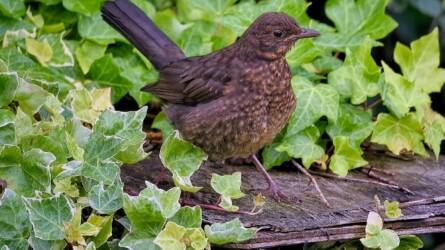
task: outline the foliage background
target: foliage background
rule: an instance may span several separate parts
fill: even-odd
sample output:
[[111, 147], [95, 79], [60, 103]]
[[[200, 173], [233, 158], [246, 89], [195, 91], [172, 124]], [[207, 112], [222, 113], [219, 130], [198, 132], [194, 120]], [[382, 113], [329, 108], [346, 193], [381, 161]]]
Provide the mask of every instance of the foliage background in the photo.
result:
[[[2, 45], [0, 53], [0, 179], [8, 183], [0, 204], [0, 246], [4, 249], [26, 249], [29, 243], [35, 249], [62, 249], [67, 244], [83, 249], [116, 249], [118, 245], [136, 249], [186, 246], [201, 250], [209, 243], [218, 244], [245, 240], [254, 235], [255, 229], [247, 230], [237, 221], [201, 228], [200, 208], [181, 208], [178, 201], [181, 190], [198, 191], [190, 181], [190, 177], [205, 157], [200, 151], [171, 133], [163, 147], [162, 161], [172, 173], [178, 187], [164, 192], [147, 182], [147, 188], [137, 197], [124, 195], [118, 169], [123, 164], [136, 162], [147, 156], [142, 147], [146, 137], [141, 128], [161, 129], [166, 138], [170, 129], [159, 109], [159, 104], [154, 96], [138, 91], [143, 85], [157, 81], [157, 74], [148, 61], [130, 46], [121, 36], [102, 21], [99, 12], [101, 0], [0, 0], [0, 34]], [[445, 120], [438, 112], [444, 113], [444, 69], [438, 68], [440, 58], [438, 36], [443, 36], [445, 24], [444, 3], [438, 0], [352, 0], [313, 1], [311, 5], [303, 0], [272, 1], [198, 0], [134, 0], [189, 56], [205, 54], [231, 44], [256, 16], [266, 11], [284, 11], [293, 16], [304, 26], [315, 28], [324, 34], [315, 40], [301, 40], [287, 57], [295, 77], [293, 81], [299, 105], [288, 126], [272, 145], [265, 148], [262, 153], [264, 163], [271, 169], [292, 158], [300, 159], [306, 167], [316, 164], [344, 176], [349, 170], [365, 165], [362, 147], [370, 141], [384, 145], [395, 154], [414, 152], [427, 157], [429, 147], [437, 156], [445, 133]], [[239, 209], [231, 201], [244, 196], [240, 191], [241, 175], [213, 176], [212, 187], [222, 196], [220, 206], [227, 210]], [[411, 51], [395, 43], [400, 41], [407, 45], [416, 39]], [[109, 241], [113, 227], [123, 229]], [[222, 190], [220, 183], [229, 183], [230, 190]], [[411, 74], [416, 67], [423, 70], [417, 74]], [[393, 18], [384, 14], [385, 6]], [[383, 73], [381, 59], [387, 63]], [[389, 134], [382, 132], [395, 127]], [[424, 57], [419, 51], [428, 51]], [[430, 108], [430, 97], [434, 102]]]

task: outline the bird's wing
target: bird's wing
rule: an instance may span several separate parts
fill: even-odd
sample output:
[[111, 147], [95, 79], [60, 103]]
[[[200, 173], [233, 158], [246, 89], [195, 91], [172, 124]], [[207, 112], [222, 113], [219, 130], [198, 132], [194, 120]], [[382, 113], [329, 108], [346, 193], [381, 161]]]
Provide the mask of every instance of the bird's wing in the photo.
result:
[[169, 103], [189, 105], [193, 105], [210, 101], [218, 98], [228, 91], [228, 83], [232, 80], [223, 65], [214, 65], [205, 57], [199, 58], [190, 58], [171, 64], [160, 71], [160, 80], [154, 85], [146, 86], [143, 90], [153, 93], [165, 101]]

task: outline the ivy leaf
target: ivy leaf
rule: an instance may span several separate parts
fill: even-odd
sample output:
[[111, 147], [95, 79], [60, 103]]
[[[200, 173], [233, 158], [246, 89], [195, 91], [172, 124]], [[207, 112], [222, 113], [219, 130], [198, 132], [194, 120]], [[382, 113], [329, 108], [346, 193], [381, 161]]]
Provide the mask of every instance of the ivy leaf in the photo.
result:
[[8, 105], [13, 99], [15, 95], [16, 91], [18, 87], [18, 78], [17, 73], [13, 72], [15, 73], [0, 73], [0, 82], [2, 83], [0, 86], [0, 108]]
[[14, 113], [8, 110], [4, 109], [0, 109], [0, 144], [3, 145], [12, 145], [16, 144], [15, 125]]
[[134, 250], [159, 249], [158, 245], [155, 245], [154, 240], [161, 231], [165, 223], [166, 219], [162, 216], [162, 212], [156, 203], [148, 197], [140, 195], [136, 197], [133, 197], [126, 194], [125, 193], [123, 207], [126, 214], [131, 223], [131, 228], [129, 233], [120, 241], [119, 246]]
[[236, 172], [230, 175], [223, 175], [223, 176], [213, 173], [211, 180], [211, 186], [217, 193], [221, 195], [221, 201], [219, 205], [223, 208], [228, 211], [233, 211], [231, 212], [238, 211], [239, 207], [232, 205], [232, 199], [238, 199], [245, 196], [245, 194], [241, 192], [240, 188], [241, 186], [241, 172]]
[[146, 116], [147, 111], [147, 107], [144, 107], [136, 111], [126, 112], [119, 112], [108, 110], [102, 113], [94, 127], [94, 132], [103, 134], [107, 136], [116, 136], [122, 140], [121, 142], [120, 149], [115, 158], [124, 163], [134, 163], [144, 159], [147, 155], [143, 150], [143, 144], [145, 140], [145, 134], [142, 130], [143, 121]]
[[436, 160], [440, 159], [439, 158], [441, 142], [445, 139], [445, 130], [441, 124], [437, 121], [433, 121], [431, 124], [425, 123], [423, 125], [423, 129], [425, 138], [425, 142], [433, 151], [436, 157]]
[[5, 190], [0, 198], [0, 245], [6, 245], [13, 249], [27, 249], [28, 245], [27, 240], [29, 238], [31, 230], [31, 224], [28, 217], [25, 207], [20, 197], [17, 196], [15, 192], [8, 188]]
[[174, 128], [168, 120], [168, 119], [165, 113], [161, 111], [156, 116], [151, 126], [153, 128], [155, 128], [161, 130], [163, 136], [165, 139], [169, 135], [174, 131]]
[[385, 213], [386, 217], [391, 218], [398, 218], [402, 216], [403, 216], [402, 212], [399, 206], [399, 202], [396, 201], [390, 202], [386, 200], [384, 202]]
[[24, 0], [1, 0], [0, 3], [0, 12], [3, 16], [7, 17], [11, 17], [17, 19], [18, 19], [25, 14], [26, 10], [26, 6], [25, 5]]
[[63, 249], [66, 247], [66, 243], [65, 240], [54, 240], [56, 241], [43, 240], [38, 238], [33, 235], [31, 235], [31, 237], [29, 239], [29, 245], [35, 250], [58, 250]]
[[439, 68], [440, 60], [440, 54], [438, 32], [437, 26], [431, 33], [411, 43], [411, 50], [401, 43], [397, 43], [394, 52], [394, 59], [400, 66], [404, 76], [408, 80], [421, 88], [424, 92], [428, 94], [432, 92], [439, 92], [445, 82], [445, 69]]
[[344, 136], [348, 137], [352, 145], [359, 147], [362, 142], [371, 134], [373, 129], [373, 125], [371, 113], [364, 110], [358, 107], [352, 105], [346, 104], [341, 104], [340, 106], [338, 118], [336, 122], [329, 121], [326, 130], [330, 137], [334, 138], [337, 136]]
[[288, 153], [284, 151], [282, 152], [278, 151], [276, 148], [280, 145], [281, 141], [277, 141], [263, 148], [262, 153], [263, 164], [267, 170], [268, 170], [276, 166], [280, 166], [283, 163], [290, 160], [291, 158]]
[[295, 93], [298, 103], [295, 110], [292, 115], [288, 124], [288, 133], [296, 133], [313, 124], [323, 116], [325, 116], [334, 121], [337, 120], [339, 104], [339, 96], [336, 90], [332, 86], [324, 84], [313, 85], [302, 81], [297, 77], [292, 80], [294, 89], [296, 89]]
[[333, 141], [335, 149], [334, 155], [332, 157], [330, 163], [330, 169], [335, 173], [340, 176], [346, 176], [349, 170], [364, 166], [368, 163], [362, 156], [363, 152], [361, 150], [359, 145], [355, 144], [351, 144], [349, 138], [344, 136], [336, 136]]
[[165, 228], [159, 233], [154, 241], [159, 247], [164, 250], [177, 249], [187, 249], [202, 250], [206, 248], [207, 244], [207, 240], [205, 236], [204, 231], [200, 228], [186, 228], [179, 225], [173, 222], [167, 222]]
[[63, 0], [63, 6], [68, 10], [89, 16], [90, 15], [99, 11], [101, 4], [104, 0]]
[[185, 206], [186, 207], [181, 207], [176, 213], [169, 221], [176, 223], [178, 225], [182, 226], [186, 228], [200, 228], [202, 223], [202, 211], [200, 207], [198, 206], [193, 207], [189, 207]]
[[329, 85], [332, 85], [338, 92], [342, 98], [351, 99], [351, 104], [359, 104], [365, 102], [367, 98], [377, 95], [379, 92], [379, 87], [378, 83], [380, 78], [380, 69], [375, 62], [371, 55], [372, 43], [371, 39], [366, 39], [360, 46], [346, 49], [346, 58], [343, 66], [330, 73], [328, 76]]
[[381, 218], [378, 213], [373, 212], [369, 212], [366, 227], [366, 237], [360, 239], [363, 245], [369, 248], [379, 248], [383, 250], [390, 250], [395, 248], [399, 245], [400, 239], [394, 231], [387, 229], [383, 229], [383, 222]]
[[105, 88], [103, 89], [94, 89], [90, 91], [83, 89], [76, 90], [73, 94], [71, 105], [73, 109], [73, 113], [81, 120], [94, 125], [99, 117], [103, 111], [107, 109], [112, 108], [111, 97], [111, 88]]
[[409, 81], [402, 76], [394, 72], [386, 63], [382, 62], [385, 74], [385, 80], [382, 84], [382, 98], [385, 105], [399, 118], [408, 113], [411, 107], [418, 106], [431, 103], [429, 96], [422, 91], [421, 87]]
[[108, 54], [94, 62], [90, 69], [89, 75], [99, 86], [104, 87], [112, 87], [112, 100], [114, 104], [121, 99], [128, 91], [131, 87], [131, 82], [127, 79], [121, 76], [121, 70], [119, 66], [111, 54]]
[[423, 248], [424, 245], [421, 239], [418, 237], [414, 235], [401, 235], [400, 238], [400, 243], [398, 247], [393, 250], [415, 250]]
[[34, 56], [43, 66], [47, 66], [47, 62], [51, 60], [53, 53], [52, 49], [47, 40], [40, 41], [30, 38], [26, 38], [26, 48], [27, 52]]
[[[116, 41], [125, 41], [125, 39], [116, 31], [107, 24], [102, 18], [100, 12], [95, 12], [90, 16], [86, 16], [80, 15], [78, 25], [78, 32], [81, 37], [102, 45], [107, 45]], [[98, 0], [92, 0], [93, 3]], [[72, 1], [70, 0], [63, 0], [66, 1]], [[89, 2], [89, 0], [83, 0]]]
[[159, 208], [163, 217], [165, 218], [169, 218], [176, 214], [176, 213], [180, 208], [179, 199], [181, 192], [180, 188], [174, 187], [167, 191], [157, 188], [156, 185], [146, 181], [145, 183], [147, 187], [141, 191], [139, 195], [150, 200], [156, 204]]
[[390, 151], [397, 155], [399, 155], [403, 150], [412, 151], [423, 156], [427, 156], [428, 155], [422, 143], [423, 137], [421, 124], [419, 122], [412, 113], [410, 113], [399, 119], [398, 119], [391, 115], [383, 113], [380, 113], [375, 124], [371, 140], [373, 142], [386, 145]]
[[54, 162], [55, 158], [51, 153], [44, 152], [39, 149], [32, 149], [23, 153], [20, 148], [16, 146], [5, 146], [0, 149], [0, 179], [6, 180], [9, 186], [16, 192], [22, 195], [30, 196], [37, 190], [48, 192], [51, 190], [50, 167], [51, 163]]
[[316, 143], [320, 135], [320, 133], [316, 126], [312, 126], [298, 133], [294, 134], [286, 134], [279, 146], [275, 147], [278, 152], [286, 152], [290, 156], [294, 158], [301, 158], [305, 167], [308, 168], [310, 167], [312, 163], [322, 158], [324, 150], [321, 146]]
[[160, 154], [160, 158], [164, 166], [173, 174], [173, 178], [175, 185], [179, 186], [183, 191], [194, 192], [198, 191], [202, 187], [195, 187], [191, 182], [190, 178], [193, 173], [198, 170], [202, 162], [208, 158], [203, 151], [197, 147], [181, 138], [178, 131], [173, 131], [164, 141], [161, 147]]
[[245, 241], [253, 238], [258, 230], [255, 228], [245, 228], [242, 224], [240, 220], [237, 218], [228, 222], [222, 223], [215, 223], [211, 225], [206, 225], [204, 229], [209, 242], [216, 245], [221, 245], [229, 243], [237, 243]]
[[65, 238], [64, 228], [64, 224], [71, 220], [74, 214], [74, 209], [67, 198], [64, 196], [53, 196], [48, 198], [23, 198], [29, 215], [30, 220], [33, 226], [34, 232], [36, 237], [45, 240], [61, 240]]
[[223, 16], [228, 9], [237, 1], [233, 0], [222, 0], [208, 1], [204, 0], [188, 1], [181, 0], [177, 2], [179, 13], [183, 19], [190, 21], [205, 20], [211, 22], [215, 22], [219, 17]]
[[123, 202], [123, 183], [119, 180], [105, 188], [103, 182], [100, 183], [93, 186], [88, 194], [89, 202], [91, 207], [97, 211], [102, 214], [111, 214], [116, 211], [122, 208]]
[[73, 55], [71, 51], [68, 47], [63, 39], [64, 32], [61, 33], [57, 35], [52, 34], [44, 35], [43, 35], [39, 37], [39, 41], [44, 41], [46, 40], [50, 46], [53, 53], [53, 54], [48, 64], [53, 67], [70, 67], [74, 66], [74, 59]]
[[88, 40], [84, 40], [79, 47], [77, 47], [75, 52], [76, 58], [83, 73], [86, 74], [88, 73], [90, 69], [92, 64], [97, 60], [104, 56], [107, 46], [103, 45]]
[[395, 28], [396, 28], [397, 24], [392, 18], [385, 14], [385, 8], [390, 0], [378, 0], [374, 1], [360, 0], [356, 1], [342, 0], [329, 0], [325, 6], [325, 10], [326, 14], [335, 25], [337, 32], [333, 33], [324, 33], [314, 42], [318, 45], [343, 50], [347, 47], [360, 46], [367, 36], [375, 40], [383, 38]]

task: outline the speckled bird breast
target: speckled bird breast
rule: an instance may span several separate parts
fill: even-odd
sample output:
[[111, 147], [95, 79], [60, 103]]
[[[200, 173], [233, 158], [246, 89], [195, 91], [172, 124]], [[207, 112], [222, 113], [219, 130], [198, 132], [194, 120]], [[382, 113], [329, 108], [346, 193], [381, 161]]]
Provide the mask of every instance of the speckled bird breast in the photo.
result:
[[295, 107], [295, 98], [290, 84], [291, 75], [288, 66], [284, 58], [281, 60], [257, 63], [256, 67], [245, 67], [234, 78], [237, 82], [231, 84], [232, 92], [224, 97], [208, 103], [201, 104], [189, 109], [176, 125], [185, 138], [203, 149], [208, 155], [210, 160], [220, 160], [235, 157], [246, 157], [256, 152], [271, 141], [278, 134], [288, 121]]

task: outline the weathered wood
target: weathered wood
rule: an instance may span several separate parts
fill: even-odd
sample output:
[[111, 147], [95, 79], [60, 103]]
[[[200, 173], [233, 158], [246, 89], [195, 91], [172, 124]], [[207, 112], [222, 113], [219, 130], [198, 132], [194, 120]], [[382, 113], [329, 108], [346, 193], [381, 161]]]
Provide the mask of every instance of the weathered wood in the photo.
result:
[[[414, 194], [386, 185], [379, 185], [362, 171], [354, 171], [347, 176], [363, 180], [366, 182], [359, 182], [313, 175], [332, 207], [327, 207], [320, 199], [318, 194], [307, 177], [300, 173], [292, 165], [286, 165], [270, 173], [287, 195], [295, 198], [294, 201], [278, 203], [268, 197], [262, 213], [254, 215], [237, 214], [204, 209], [203, 216], [204, 221], [210, 223], [226, 221], [236, 217], [240, 218], [247, 227], [258, 227], [262, 229], [252, 241], [239, 244], [235, 244], [224, 246], [229, 248], [246, 249], [254, 249], [330, 240], [349, 239], [363, 237], [365, 232], [364, 227], [368, 212], [376, 209], [374, 198], [375, 194], [382, 200], [400, 201], [404, 217], [396, 219], [385, 219], [385, 227], [391, 228], [400, 234], [417, 234], [437, 232], [445, 232], [445, 156], [438, 160], [417, 158], [410, 161], [393, 158], [377, 152], [367, 153], [366, 159], [370, 161], [370, 166], [388, 171], [395, 175], [384, 177], [413, 192]], [[209, 185], [211, 173], [227, 174], [236, 171], [241, 171], [243, 181], [242, 190], [249, 195], [235, 202], [242, 210], [249, 211], [253, 206], [253, 198], [255, 194], [266, 188], [267, 184], [253, 166], [231, 166], [217, 167], [207, 163], [193, 176], [192, 180], [195, 185], [203, 187], [202, 191], [192, 196], [192, 201], [198, 203], [215, 204], [218, 197], [211, 189]], [[150, 158], [133, 166], [125, 166], [121, 174], [126, 185], [126, 191], [135, 194], [144, 187], [144, 180], [156, 181], [162, 179], [162, 165], [155, 153]], [[172, 184], [161, 182], [161, 186], [167, 187]]]

